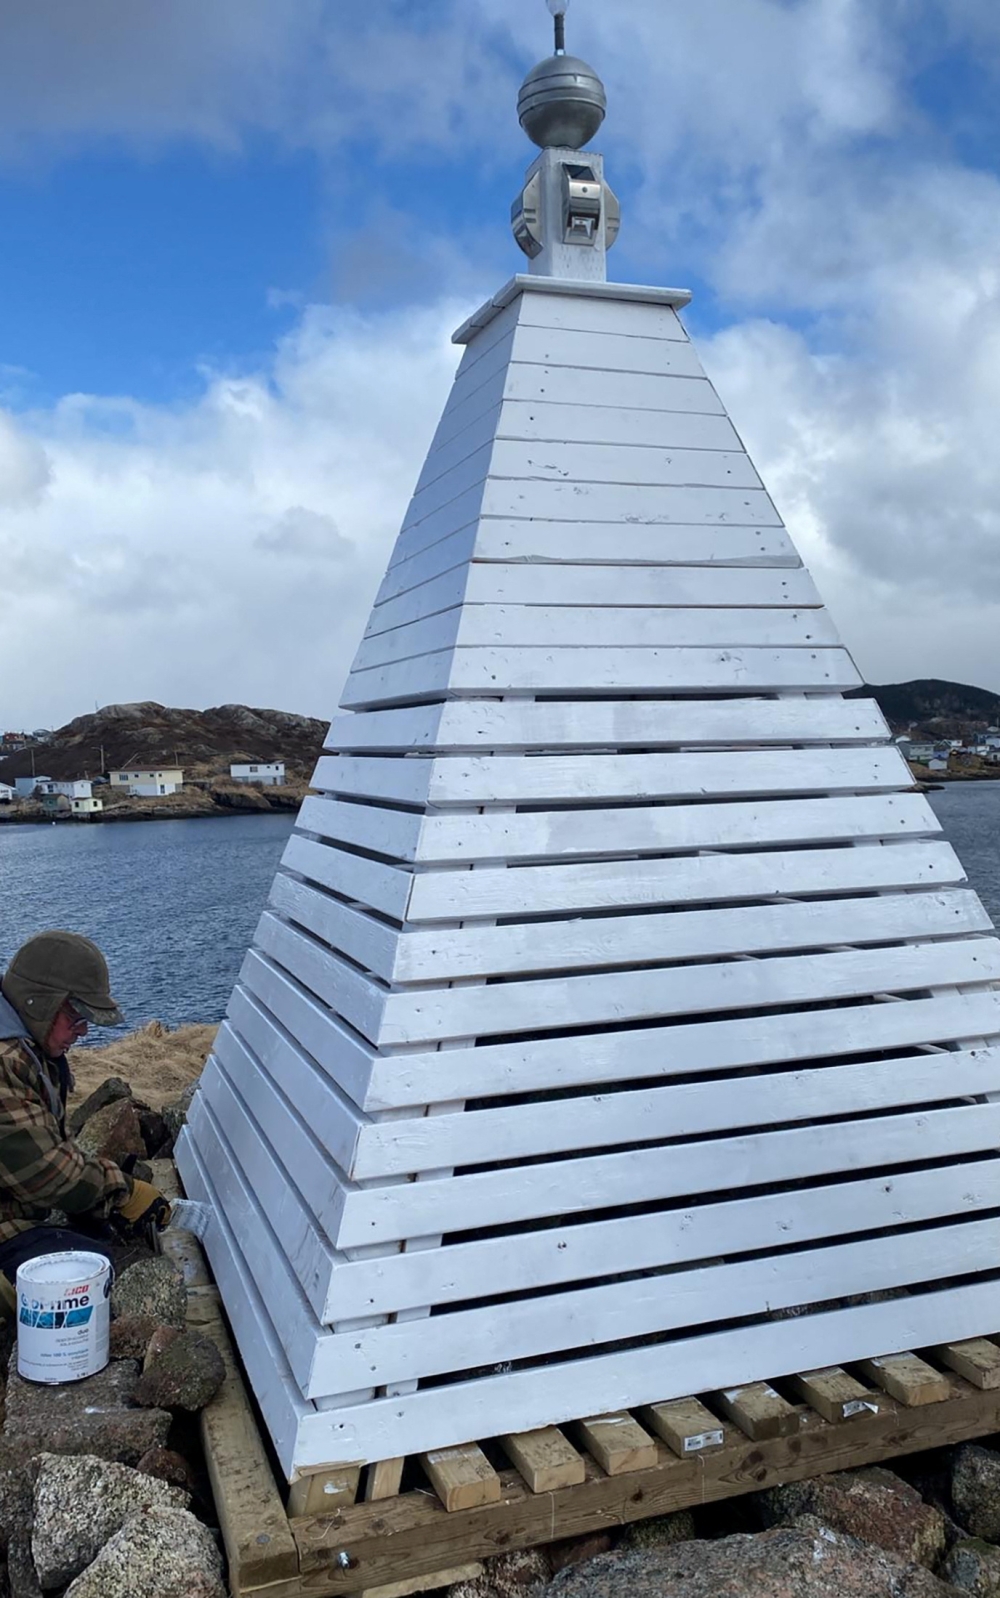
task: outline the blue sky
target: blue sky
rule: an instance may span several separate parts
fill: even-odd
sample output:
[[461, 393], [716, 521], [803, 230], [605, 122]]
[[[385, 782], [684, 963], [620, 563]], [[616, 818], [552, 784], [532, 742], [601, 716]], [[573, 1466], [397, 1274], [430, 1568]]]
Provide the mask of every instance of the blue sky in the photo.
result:
[[[519, 78], [549, 46], [551, 21], [541, 0], [300, 0], [290, 9], [267, 1], [39, 0], [0, 18], [0, 552], [15, 601], [0, 619], [0, 641], [17, 651], [46, 636], [46, 664], [25, 683], [0, 691], [0, 721], [60, 722], [96, 700], [257, 701], [323, 714], [331, 710], [455, 364], [448, 331], [520, 266], [507, 215], [531, 154], [513, 112]], [[1000, 186], [997, 129], [1000, 19], [984, 0], [656, 0], [572, 0], [569, 43], [603, 72], [611, 107], [599, 142], [625, 215], [612, 275], [695, 288], [688, 326], [869, 678], [946, 675], [1000, 688], [997, 409], [1000, 398]], [[286, 630], [291, 617], [300, 641], [291, 655], [263, 660], [253, 638]]]

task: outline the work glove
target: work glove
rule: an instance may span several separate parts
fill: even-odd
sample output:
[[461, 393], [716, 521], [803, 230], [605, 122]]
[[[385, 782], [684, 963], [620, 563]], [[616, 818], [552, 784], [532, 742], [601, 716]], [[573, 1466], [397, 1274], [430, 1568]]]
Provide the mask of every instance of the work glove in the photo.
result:
[[119, 1231], [127, 1237], [138, 1237], [148, 1231], [151, 1235], [167, 1226], [170, 1216], [170, 1202], [154, 1185], [133, 1177], [131, 1193], [112, 1213], [110, 1219]]

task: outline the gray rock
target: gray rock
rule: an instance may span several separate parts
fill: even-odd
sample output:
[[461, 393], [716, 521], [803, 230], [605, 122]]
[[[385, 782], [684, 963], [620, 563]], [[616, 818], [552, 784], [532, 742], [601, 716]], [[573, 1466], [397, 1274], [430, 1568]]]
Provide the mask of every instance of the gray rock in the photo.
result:
[[184, 1490], [193, 1498], [198, 1490], [196, 1474], [193, 1465], [180, 1453], [167, 1448], [160, 1447], [149, 1450], [138, 1462], [136, 1469]]
[[995, 1542], [1000, 1539], [1000, 1454], [975, 1444], [964, 1444], [956, 1450], [952, 1465], [951, 1493], [956, 1517], [961, 1525], [975, 1537]]
[[162, 1114], [166, 1130], [166, 1140], [157, 1152], [163, 1157], [172, 1153], [175, 1141], [185, 1123], [197, 1086], [197, 1080], [192, 1083], [175, 1099], [165, 1105]]
[[172, 1418], [167, 1411], [132, 1406], [139, 1373], [136, 1361], [121, 1360], [94, 1376], [58, 1387], [25, 1382], [17, 1373], [13, 1358], [8, 1378], [4, 1442], [22, 1453], [88, 1454], [133, 1465], [150, 1448], [165, 1444]]
[[77, 1135], [76, 1142], [88, 1156], [108, 1158], [121, 1166], [130, 1156], [145, 1158], [146, 1150], [138, 1115], [131, 1099], [117, 1099], [90, 1116]]
[[37, 1471], [37, 1461], [30, 1448], [15, 1445], [5, 1440], [0, 1445], [0, 1549], [5, 1548], [13, 1537], [29, 1528], [31, 1523], [34, 1479]]
[[756, 1495], [755, 1504], [765, 1526], [793, 1522], [805, 1515], [814, 1515], [831, 1529], [884, 1549], [905, 1560], [935, 1567], [946, 1549], [945, 1520], [939, 1511], [924, 1503], [917, 1490], [887, 1470], [876, 1467], [824, 1476], [774, 1488]]
[[68, 1588], [64, 1598], [227, 1598], [222, 1580], [222, 1561], [211, 1532], [188, 1511], [170, 1508], [154, 1508], [145, 1513], [132, 1515], [101, 1551], [91, 1565]]
[[7, 1573], [11, 1598], [43, 1598], [42, 1590], [39, 1585], [30, 1550], [30, 1537], [26, 1530], [11, 1539], [7, 1553]]
[[963, 1540], [954, 1545], [940, 1569], [941, 1578], [963, 1592], [973, 1594], [975, 1598], [1000, 1598], [1000, 1549], [982, 1540]]
[[44, 1453], [40, 1459], [34, 1494], [34, 1516], [31, 1544], [36, 1573], [44, 1591], [63, 1587], [91, 1563], [106, 1543], [133, 1513], [157, 1505], [182, 1509], [189, 1507], [189, 1494], [129, 1467], [90, 1456], [63, 1457]]
[[160, 1256], [137, 1261], [119, 1276], [112, 1289], [111, 1306], [112, 1317], [140, 1316], [152, 1319], [156, 1324], [184, 1328], [187, 1310], [187, 1293], [181, 1274], [169, 1260]]
[[952, 1590], [920, 1565], [908, 1564], [885, 1551], [851, 1539], [815, 1523], [776, 1528], [760, 1534], [731, 1536], [714, 1542], [697, 1541], [607, 1556], [556, 1577], [545, 1598], [661, 1598], [955, 1598]]
[[549, 1582], [550, 1567], [544, 1550], [526, 1549], [503, 1554], [491, 1560], [481, 1576], [453, 1585], [449, 1590], [449, 1598], [530, 1598], [542, 1592]]
[[158, 1323], [148, 1316], [128, 1315], [112, 1321], [110, 1328], [109, 1351], [111, 1360], [130, 1359], [139, 1360], [143, 1359], [151, 1339], [159, 1329]]
[[109, 1077], [94, 1090], [85, 1100], [70, 1113], [67, 1124], [71, 1136], [76, 1136], [91, 1116], [118, 1100], [132, 1098], [131, 1088], [124, 1080], [116, 1077]]
[[619, 1546], [625, 1550], [672, 1546], [680, 1542], [693, 1540], [696, 1535], [693, 1513], [687, 1509], [649, 1520], [634, 1522], [626, 1528]]
[[214, 1342], [202, 1334], [187, 1331], [178, 1333], [166, 1347], [155, 1353], [151, 1350], [135, 1392], [135, 1403], [166, 1409], [181, 1409], [191, 1412], [200, 1411], [211, 1401], [222, 1385], [226, 1374], [222, 1356]]
[[144, 1102], [136, 1100], [136, 1108], [147, 1155], [152, 1158], [157, 1155], [170, 1134], [166, 1123], [162, 1114]]

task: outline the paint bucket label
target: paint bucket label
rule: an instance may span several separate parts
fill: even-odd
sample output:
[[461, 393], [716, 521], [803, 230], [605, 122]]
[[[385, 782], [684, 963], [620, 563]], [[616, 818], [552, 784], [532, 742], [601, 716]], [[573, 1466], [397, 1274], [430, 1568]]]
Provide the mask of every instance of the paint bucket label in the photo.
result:
[[109, 1261], [102, 1255], [77, 1250], [42, 1255], [19, 1266], [16, 1277], [18, 1310], [17, 1365], [19, 1376], [38, 1383], [55, 1384], [81, 1380], [105, 1368], [109, 1358], [110, 1301], [113, 1272]]

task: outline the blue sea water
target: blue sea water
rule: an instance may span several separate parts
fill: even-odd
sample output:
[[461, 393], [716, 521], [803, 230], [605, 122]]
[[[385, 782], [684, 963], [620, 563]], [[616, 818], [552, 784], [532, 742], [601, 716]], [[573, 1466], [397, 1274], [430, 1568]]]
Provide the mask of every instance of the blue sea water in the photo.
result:
[[[155, 1018], [170, 1024], [220, 1020], [293, 824], [291, 814], [149, 824], [10, 826], [0, 827], [0, 969], [24, 939], [45, 927], [63, 927], [92, 936], [107, 953], [115, 987], [131, 1029]], [[1000, 921], [1000, 782], [953, 784], [930, 796], [933, 807], [992, 917]]]
[[[113, 986], [131, 1030], [155, 1018], [172, 1025], [220, 1020], [295, 819], [289, 813], [153, 823], [0, 826], [0, 970], [24, 940], [42, 929], [60, 927], [92, 936], [108, 956]], [[112, 1033], [92, 1034], [92, 1042], [106, 1042]]]

